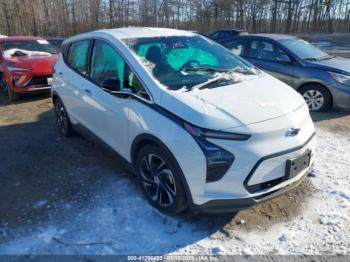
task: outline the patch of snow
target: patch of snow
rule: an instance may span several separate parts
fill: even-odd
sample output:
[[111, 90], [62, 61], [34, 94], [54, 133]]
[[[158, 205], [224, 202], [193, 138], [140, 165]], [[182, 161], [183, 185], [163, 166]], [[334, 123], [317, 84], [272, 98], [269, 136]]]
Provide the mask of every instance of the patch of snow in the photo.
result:
[[241, 253], [241, 254], [245, 256], [250, 256], [255, 254], [248, 248], [244, 248]]
[[348, 219], [348, 217], [339, 212], [331, 212], [333, 213], [322, 214], [320, 215], [320, 219], [319, 219], [321, 224], [326, 225], [334, 225], [339, 226], [343, 221], [347, 221]]
[[16, 48], [12, 48], [14, 49], [10, 49], [3, 52], [3, 57], [8, 59], [12, 58], [12, 55], [16, 52], [18, 51], [23, 53], [27, 55], [28, 56], [51, 56], [51, 54], [47, 52], [35, 51], [24, 50]]

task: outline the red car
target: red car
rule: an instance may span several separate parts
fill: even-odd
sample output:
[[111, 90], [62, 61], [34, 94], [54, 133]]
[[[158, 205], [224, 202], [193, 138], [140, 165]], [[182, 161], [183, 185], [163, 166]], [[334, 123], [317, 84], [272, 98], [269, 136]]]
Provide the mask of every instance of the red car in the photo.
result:
[[45, 39], [37, 37], [9, 37], [5, 38], [0, 38], [0, 84], [4, 91], [8, 94], [9, 102], [17, 99], [19, 94], [31, 93], [36, 92], [49, 91], [51, 87], [53, 67], [57, 59], [57, 49], [46, 41]]

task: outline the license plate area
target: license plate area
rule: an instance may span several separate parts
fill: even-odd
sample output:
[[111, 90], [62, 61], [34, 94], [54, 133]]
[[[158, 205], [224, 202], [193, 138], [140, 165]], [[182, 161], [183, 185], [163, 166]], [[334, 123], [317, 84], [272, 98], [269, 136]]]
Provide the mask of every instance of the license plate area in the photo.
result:
[[307, 150], [304, 154], [296, 158], [287, 160], [286, 167], [286, 179], [290, 179], [295, 177], [296, 176], [302, 171], [306, 168], [309, 167], [312, 154], [311, 150]]

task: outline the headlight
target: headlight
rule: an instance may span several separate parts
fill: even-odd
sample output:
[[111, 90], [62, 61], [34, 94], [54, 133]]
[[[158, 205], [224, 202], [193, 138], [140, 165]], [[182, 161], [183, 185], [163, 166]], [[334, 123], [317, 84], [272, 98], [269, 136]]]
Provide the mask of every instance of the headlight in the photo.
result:
[[342, 74], [331, 72], [328, 73], [332, 76], [333, 80], [334, 79], [338, 82], [342, 84], [349, 85], [350, 85], [350, 76]]
[[242, 134], [226, 132], [209, 130], [196, 127], [187, 123], [184, 123], [184, 128], [194, 136], [197, 137], [202, 136], [208, 138], [220, 139], [229, 140], [245, 140], [249, 139], [251, 135], [246, 134]]
[[24, 68], [11, 66], [6, 67], [8, 68], [8, 70], [12, 72], [12, 71], [21, 72], [27, 72], [31, 70], [27, 68]]
[[238, 134], [225, 132], [215, 131], [199, 128], [187, 123], [184, 123], [184, 127], [194, 138], [202, 150], [206, 158], [207, 164], [207, 169], [206, 182], [212, 182], [220, 180], [225, 174], [232, 164], [235, 158], [233, 154], [214, 144], [208, 141], [207, 138], [211, 138], [231, 140], [246, 140], [251, 136], [244, 134]]

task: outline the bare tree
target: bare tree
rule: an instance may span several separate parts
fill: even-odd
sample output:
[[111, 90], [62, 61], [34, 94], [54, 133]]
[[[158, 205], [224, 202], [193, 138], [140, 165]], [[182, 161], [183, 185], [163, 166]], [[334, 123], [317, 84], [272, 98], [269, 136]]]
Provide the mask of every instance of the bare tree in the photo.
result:
[[319, 32], [350, 32], [350, 1], [346, 0], [1, 0], [0, 7], [0, 33], [10, 35], [66, 36], [99, 28], [127, 26], [131, 25], [169, 27], [208, 32], [221, 28], [237, 27], [254, 32], [292, 33]]

